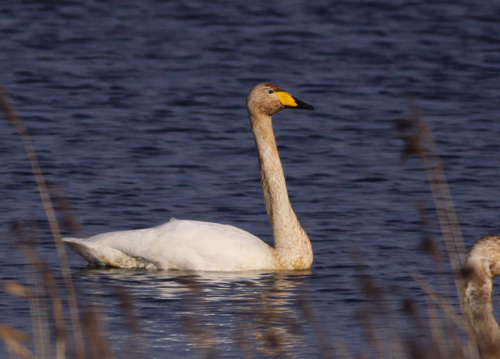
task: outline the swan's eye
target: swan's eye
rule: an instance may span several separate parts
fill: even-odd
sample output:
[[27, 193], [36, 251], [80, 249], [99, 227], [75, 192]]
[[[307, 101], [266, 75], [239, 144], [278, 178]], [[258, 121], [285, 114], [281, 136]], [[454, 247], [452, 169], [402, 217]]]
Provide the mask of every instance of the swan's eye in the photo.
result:
[[268, 93], [271, 94], [275, 92], [273, 90], [269, 90]]

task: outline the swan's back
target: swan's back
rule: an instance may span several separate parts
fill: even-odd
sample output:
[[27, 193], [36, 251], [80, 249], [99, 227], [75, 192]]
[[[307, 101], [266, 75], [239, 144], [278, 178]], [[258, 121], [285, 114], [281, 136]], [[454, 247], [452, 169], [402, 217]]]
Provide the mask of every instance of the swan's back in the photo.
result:
[[70, 238], [63, 239], [72, 250], [79, 254], [92, 265], [125, 268], [142, 268], [234, 271], [260, 269], [274, 269], [276, 265], [271, 247], [250, 233], [232, 226], [215, 223], [173, 219], [165, 224], [152, 228], [105, 233], [84, 239]]

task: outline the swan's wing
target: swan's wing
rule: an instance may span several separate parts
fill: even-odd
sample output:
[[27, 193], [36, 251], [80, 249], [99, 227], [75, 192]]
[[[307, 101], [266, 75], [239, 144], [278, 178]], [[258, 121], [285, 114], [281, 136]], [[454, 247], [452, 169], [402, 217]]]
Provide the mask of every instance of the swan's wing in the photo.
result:
[[63, 238], [62, 240], [76, 253], [80, 255], [92, 265], [97, 266], [108, 266], [120, 268], [153, 268], [157, 267], [155, 264], [149, 261], [144, 258], [131, 256], [121, 251], [109, 246], [104, 246], [86, 239], [72, 238]]
[[232, 226], [206, 222], [178, 220], [174, 219], [160, 226], [146, 229], [105, 233], [85, 239], [75, 239], [67, 238], [63, 239], [69, 247], [89, 262], [96, 265], [107, 265], [125, 268], [154, 267], [166, 269], [206, 270], [227, 271], [238, 270], [271, 269], [275, 266], [271, 247], [252, 234]]
[[275, 265], [271, 247], [255, 236], [236, 227], [207, 222], [187, 221], [172, 221], [158, 228], [163, 233], [158, 237], [171, 239], [170, 251], [164, 254], [168, 262], [180, 269], [218, 270], [231, 271], [239, 270], [272, 269]]

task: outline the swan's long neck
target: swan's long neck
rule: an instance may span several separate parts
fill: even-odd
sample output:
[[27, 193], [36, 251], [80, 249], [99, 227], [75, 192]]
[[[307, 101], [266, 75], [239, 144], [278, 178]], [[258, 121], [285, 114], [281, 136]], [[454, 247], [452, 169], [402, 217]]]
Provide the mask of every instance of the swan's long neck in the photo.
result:
[[492, 301], [492, 292], [493, 278], [497, 276], [500, 272], [500, 237], [496, 236], [489, 236], [479, 240], [468, 255], [464, 268], [463, 308], [471, 330], [484, 358], [500, 358], [500, 329], [493, 314]]
[[280, 267], [284, 269], [291, 269], [310, 268], [313, 257], [311, 244], [307, 235], [300, 224], [289, 200], [285, 179], [273, 131], [271, 116], [265, 115], [255, 115], [250, 112], [250, 120], [255, 138], [258, 154], [262, 186], [266, 208], [273, 232], [274, 240], [274, 251]]

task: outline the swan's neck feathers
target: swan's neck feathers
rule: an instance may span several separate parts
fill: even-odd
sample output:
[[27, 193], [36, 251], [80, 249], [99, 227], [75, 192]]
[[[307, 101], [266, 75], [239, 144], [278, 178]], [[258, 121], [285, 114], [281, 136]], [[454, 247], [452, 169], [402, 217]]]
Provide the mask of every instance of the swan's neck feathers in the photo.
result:
[[500, 358], [500, 329], [493, 314], [492, 301], [491, 295], [492, 291], [493, 279], [500, 274], [500, 236], [488, 236], [479, 240], [471, 250], [466, 260], [464, 268], [463, 308], [471, 330], [484, 358]]
[[273, 230], [274, 242], [274, 251], [279, 267], [289, 269], [310, 268], [313, 259], [313, 255], [310, 240], [300, 224], [289, 200], [283, 169], [280, 160], [273, 130], [271, 116], [265, 115], [256, 116], [250, 113], [250, 120], [255, 137], [258, 155], [264, 199], [269, 219]]

